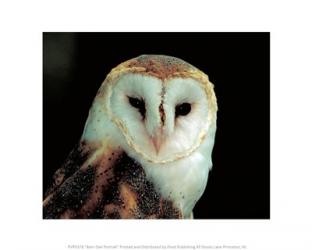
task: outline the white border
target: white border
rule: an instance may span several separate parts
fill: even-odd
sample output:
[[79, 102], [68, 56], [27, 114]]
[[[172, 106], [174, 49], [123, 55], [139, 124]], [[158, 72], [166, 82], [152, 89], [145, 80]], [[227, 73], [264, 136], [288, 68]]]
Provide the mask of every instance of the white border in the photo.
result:
[[[0, 6], [1, 43], [0, 50], [1, 72], [0, 76], [1, 144], [1, 198], [1, 233], [0, 249], [67, 249], [68, 244], [113, 245], [119, 244], [132, 245], [216, 245], [226, 246], [235, 245], [246, 245], [248, 249], [312, 249], [311, 216], [312, 207], [311, 196], [311, 133], [312, 129], [311, 114], [311, 60], [312, 56], [311, 17], [308, 1], [283, 1], [279, 3], [271, 1], [188, 1], [160, 0], [156, 2], [140, 1], [64, 1], [8, 1]], [[267, 31], [271, 32], [271, 220], [230, 220], [162, 221], [45, 221], [41, 219], [42, 151], [42, 31]]]

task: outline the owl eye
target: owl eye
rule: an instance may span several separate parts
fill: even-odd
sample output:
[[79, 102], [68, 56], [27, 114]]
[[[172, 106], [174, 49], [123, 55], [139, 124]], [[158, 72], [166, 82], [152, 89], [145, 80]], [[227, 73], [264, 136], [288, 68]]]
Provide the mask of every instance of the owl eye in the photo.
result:
[[128, 97], [129, 102], [131, 106], [135, 108], [139, 111], [143, 118], [143, 119], [145, 118], [145, 114], [146, 110], [145, 109], [145, 105], [144, 100], [133, 97]]
[[176, 117], [181, 116], [185, 116], [190, 113], [191, 109], [191, 104], [189, 103], [183, 103], [178, 105], [177, 105], [175, 109], [175, 115]]

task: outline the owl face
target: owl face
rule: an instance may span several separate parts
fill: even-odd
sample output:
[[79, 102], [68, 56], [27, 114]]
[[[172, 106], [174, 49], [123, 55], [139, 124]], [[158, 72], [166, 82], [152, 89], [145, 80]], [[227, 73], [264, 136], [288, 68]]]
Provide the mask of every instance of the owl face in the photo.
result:
[[127, 150], [127, 153], [147, 162], [158, 164], [173, 162], [191, 155], [203, 142], [210, 134], [213, 142], [216, 125], [216, 117], [217, 105], [212, 83], [210, 83], [206, 74], [189, 64], [177, 58], [159, 55], [143, 55], [120, 64], [109, 73], [99, 90], [93, 104], [84, 130], [83, 139], [89, 141], [100, 143], [102, 139], [116, 144]]
[[209, 126], [209, 106], [207, 94], [200, 83], [196, 79], [179, 77], [166, 80], [159, 79], [153, 76], [134, 73], [129, 73], [121, 76], [119, 80], [115, 83], [108, 100], [108, 108], [111, 112], [112, 119], [122, 128], [122, 133], [127, 139], [129, 144], [137, 153], [141, 153], [146, 159], [155, 162], [165, 162], [178, 157], [184, 157], [195, 149], [206, 136]]

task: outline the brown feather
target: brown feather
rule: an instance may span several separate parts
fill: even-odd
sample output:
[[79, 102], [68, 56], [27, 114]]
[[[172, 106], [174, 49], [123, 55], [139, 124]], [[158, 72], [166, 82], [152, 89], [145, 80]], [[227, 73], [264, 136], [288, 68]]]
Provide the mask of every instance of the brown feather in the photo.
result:
[[[120, 218], [124, 219], [145, 218], [182, 218], [180, 210], [176, 209], [171, 201], [163, 199], [152, 183], [147, 178], [142, 166], [128, 156], [120, 149], [110, 149], [108, 146], [102, 153], [100, 149], [86, 150], [86, 143], [82, 143], [72, 151], [62, 168], [55, 173], [54, 180], [62, 179], [58, 182], [54, 182], [43, 203], [43, 210], [44, 218], [59, 218], [63, 219], [68, 218]], [[77, 163], [72, 162], [76, 159]], [[80, 168], [77, 164], [81, 164]], [[61, 178], [59, 173], [62, 173]]]

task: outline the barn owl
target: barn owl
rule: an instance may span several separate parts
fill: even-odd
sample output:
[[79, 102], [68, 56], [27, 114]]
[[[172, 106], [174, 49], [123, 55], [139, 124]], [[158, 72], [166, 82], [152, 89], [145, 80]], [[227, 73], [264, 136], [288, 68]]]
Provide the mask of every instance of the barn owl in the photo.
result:
[[183, 60], [174, 57], [162, 55], [142, 55], [122, 63], [111, 70], [100, 87], [92, 104], [80, 141], [72, 151], [63, 165], [54, 175], [52, 185], [47, 192], [43, 202], [43, 218], [136, 218], [151, 219], [166, 218], [191, 218], [193, 208], [205, 190], [209, 172], [212, 166], [211, 154], [213, 149], [216, 127], [217, 102], [213, 87], [206, 74]]

